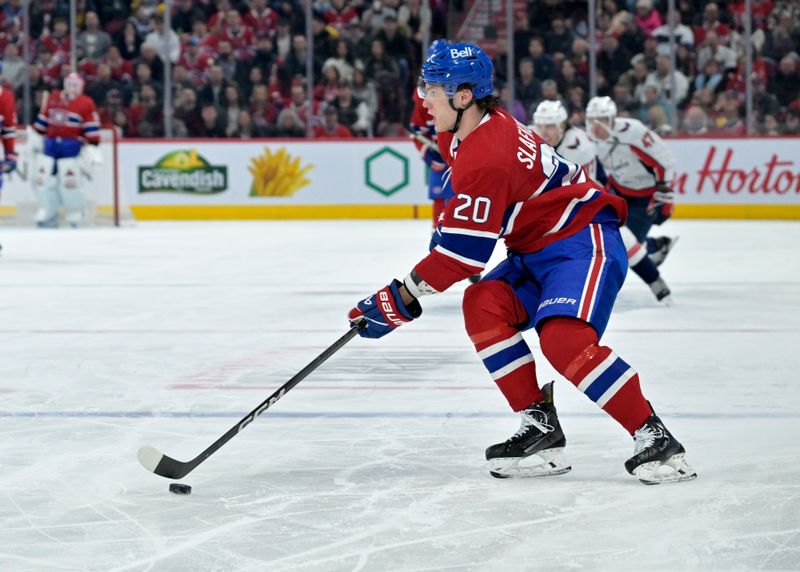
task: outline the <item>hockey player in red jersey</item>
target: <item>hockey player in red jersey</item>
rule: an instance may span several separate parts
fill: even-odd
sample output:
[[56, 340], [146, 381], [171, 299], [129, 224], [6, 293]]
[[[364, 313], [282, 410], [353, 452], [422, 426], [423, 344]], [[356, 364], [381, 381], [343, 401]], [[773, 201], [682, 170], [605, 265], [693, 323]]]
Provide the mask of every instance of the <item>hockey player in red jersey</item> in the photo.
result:
[[59, 206], [64, 207], [66, 221], [73, 227], [80, 226], [84, 218], [85, 200], [81, 190], [82, 185], [81, 166], [86, 163], [95, 166], [101, 164], [102, 158], [99, 147], [100, 137], [100, 124], [96, 106], [92, 99], [82, 93], [84, 84], [83, 79], [76, 73], [70, 73], [64, 80], [63, 90], [50, 94], [34, 124], [34, 130], [44, 138], [36, 157], [33, 184], [39, 207], [35, 218], [40, 227], [58, 227]]
[[0, 192], [2, 189], [3, 183], [3, 179], [16, 169], [17, 163], [17, 155], [15, 151], [16, 123], [16, 104], [12, 89], [0, 84], [0, 137], [2, 137], [3, 149], [4, 155], [0, 167]]
[[[422, 155], [423, 160], [428, 168], [428, 196], [433, 201], [432, 219], [434, 238], [440, 233], [439, 220], [448, 201], [453, 198], [454, 194], [449, 170], [439, 151], [436, 141], [437, 135], [432, 116], [424, 106], [423, 101], [416, 89], [413, 94], [414, 106], [410, 120], [410, 128], [415, 145]], [[428, 56], [432, 55], [437, 49], [441, 49], [448, 43], [442, 39], [433, 41], [428, 51]], [[474, 274], [467, 279], [474, 284], [480, 279], [480, 274]]]
[[485, 453], [493, 477], [560, 475], [572, 469], [561, 454], [566, 443], [553, 402], [553, 382], [539, 387], [533, 356], [521, 333], [532, 328], [538, 331], [542, 352], [553, 367], [621, 425], [634, 438], [634, 454], [625, 464], [627, 471], [649, 484], [687, 480], [696, 476], [685, 460], [684, 447], [672, 436], [644, 398], [636, 371], [600, 341], [627, 270], [627, 255], [618, 229], [626, 214], [625, 202], [586, 178], [581, 167], [562, 158], [536, 134], [501, 110], [493, 92], [491, 59], [476, 45], [459, 42], [436, 51], [423, 63], [420, 93], [437, 129], [440, 152], [450, 166], [456, 197], [445, 207], [438, 243], [402, 281], [396, 280], [356, 305], [348, 315], [351, 322], [368, 321], [360, 335], [377, 339], [421, 315], [420, 297], [444, 291], [458, 281], [484, 268], [499, 237], [504, 238], [509, 257], [464, 292], [463, 308], [466, 329], [483, 363], [514, 411], [521, 413], [521, 427], [507, 441], [490, 446]]

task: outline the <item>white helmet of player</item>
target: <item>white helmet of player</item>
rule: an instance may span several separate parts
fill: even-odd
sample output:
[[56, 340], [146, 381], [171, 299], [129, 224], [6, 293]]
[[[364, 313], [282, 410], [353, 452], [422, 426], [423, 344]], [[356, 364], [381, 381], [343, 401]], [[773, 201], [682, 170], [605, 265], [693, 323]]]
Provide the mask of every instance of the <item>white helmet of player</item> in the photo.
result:
[[533, 117], [535, 125], [560, 125], [567, 120], [567, 112], [560, 100], [544, 100], [537, 106]]
[[605, 139], [610, 135], [617, 112], [617, 108], [615, 102], [609, 97], [605, 96], [603, 97], [594, 97], [589, 100], [586, 110], [586, 118], [590, 134], [599, 139]]
[[615, 102], [609, 97], [605, 96], [603, 97], [594, 97], [589, 100], [586, 110], [586, 118], [588, 119], [611, 118], [612, 119], [616, 117], [617, 113], [617, 108]]
[[83, 93], [84, 85], [84, 81], [79, 74], [72, 72], [66, 76], [63, 82], [63, 88], [67, 98], [71, 100], [76, 98]]
[[533, 127], [545, 140], [551, 147], [556, 147], [563, 136], [568, 115], [566, 110], [563, 105], [559, 100], [545, 100], [538, 104], [533, 116]]

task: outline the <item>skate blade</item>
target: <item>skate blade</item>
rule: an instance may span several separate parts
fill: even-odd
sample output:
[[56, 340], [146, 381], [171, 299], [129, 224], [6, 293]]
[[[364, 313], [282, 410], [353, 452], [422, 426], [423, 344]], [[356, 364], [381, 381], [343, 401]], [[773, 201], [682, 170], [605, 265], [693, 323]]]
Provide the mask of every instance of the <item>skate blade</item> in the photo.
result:
[[[490, 475], [496, 478], [527, 477], [540, 477], [561, 475], [570, 472], [572, 468], [562, 455], [563, 448], [554, 448], [540, 451], [527, 457], [515, 457], [497, 458], [489, 460], [489, 469]], [[534, 465], [519, 465], [524, 461], [542, 461]]]
[[685, 453], [680, 453], [673, 456], [665, 462], [655, 461], [641, 465], [632, 472], [643, 484], [654, 485], [665, 483], [671, 483], [691, 480], [696, 478], [697, 474], [685, 460]]

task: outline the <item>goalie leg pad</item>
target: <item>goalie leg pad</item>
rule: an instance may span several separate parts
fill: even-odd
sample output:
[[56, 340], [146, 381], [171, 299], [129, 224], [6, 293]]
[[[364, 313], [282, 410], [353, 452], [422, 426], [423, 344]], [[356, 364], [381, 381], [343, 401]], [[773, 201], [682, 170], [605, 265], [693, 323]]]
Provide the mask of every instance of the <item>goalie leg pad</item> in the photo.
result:
[[55, 166], [55, 160], [49, 156], [41, 154], [36, 157], [34, 174], [32, 184], [38, 207], [35, 217], [37, 225], [41, 227], [49, 228], [58, 226], [58, 211], [61, 201], [57, 188], [58, 183], [57, 176], [53, 173]]
[[75, 158], [64, 158], [59, 160], [58, 169], [59, 189], [61, 200], [65, 210], [65, 217], [71, 226], [78, 226], [83, 220], [86, 207], [86, 202], [82, 190], [82, 181], [79, 161]]

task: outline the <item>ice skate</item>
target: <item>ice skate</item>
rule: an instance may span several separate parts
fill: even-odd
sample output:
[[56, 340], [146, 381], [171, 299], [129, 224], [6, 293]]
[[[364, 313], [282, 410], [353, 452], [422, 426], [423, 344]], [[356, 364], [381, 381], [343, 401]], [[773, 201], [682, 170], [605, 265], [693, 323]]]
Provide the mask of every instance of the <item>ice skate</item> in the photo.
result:
[[625, 462], [625, 467], [628, 472], [638, 478], [642, 483], [650, 485], [689, 480], [696, 478], [697, 474], [685, 461], [685, 450], [681, 443], [671, 435], [657, 415], [653, 414], [647, 420], [633, 435], [635, 448], [633, 456]]
[[667, 306], [671, 306], [673, 302], [670, 289], [661, 277], [660, 277], [648, 285], [658, 301]]
[[656, 266], [660, 266], [664, 261], [671, 250], [676, 244], [679, 238], [678, 236], [672, 237], [663, 236], [655, 238], [656, 250], [652, 253], [648, 255]]
[[544, 398], [541, 402], [532, 404], [520, 412], [522, 418], [520, 427], [514, 435], [503, 443], [496, 444], [487, 448], [486, 453], [490, 474], [497, 478], [520, 477], [538, 477], [564, 474], [570, 471], [571, 467], [565, 460], [562, 455], [566, 440], [557, 417], [557, 413], [553, 401], [553, 381], [542, 387]]

